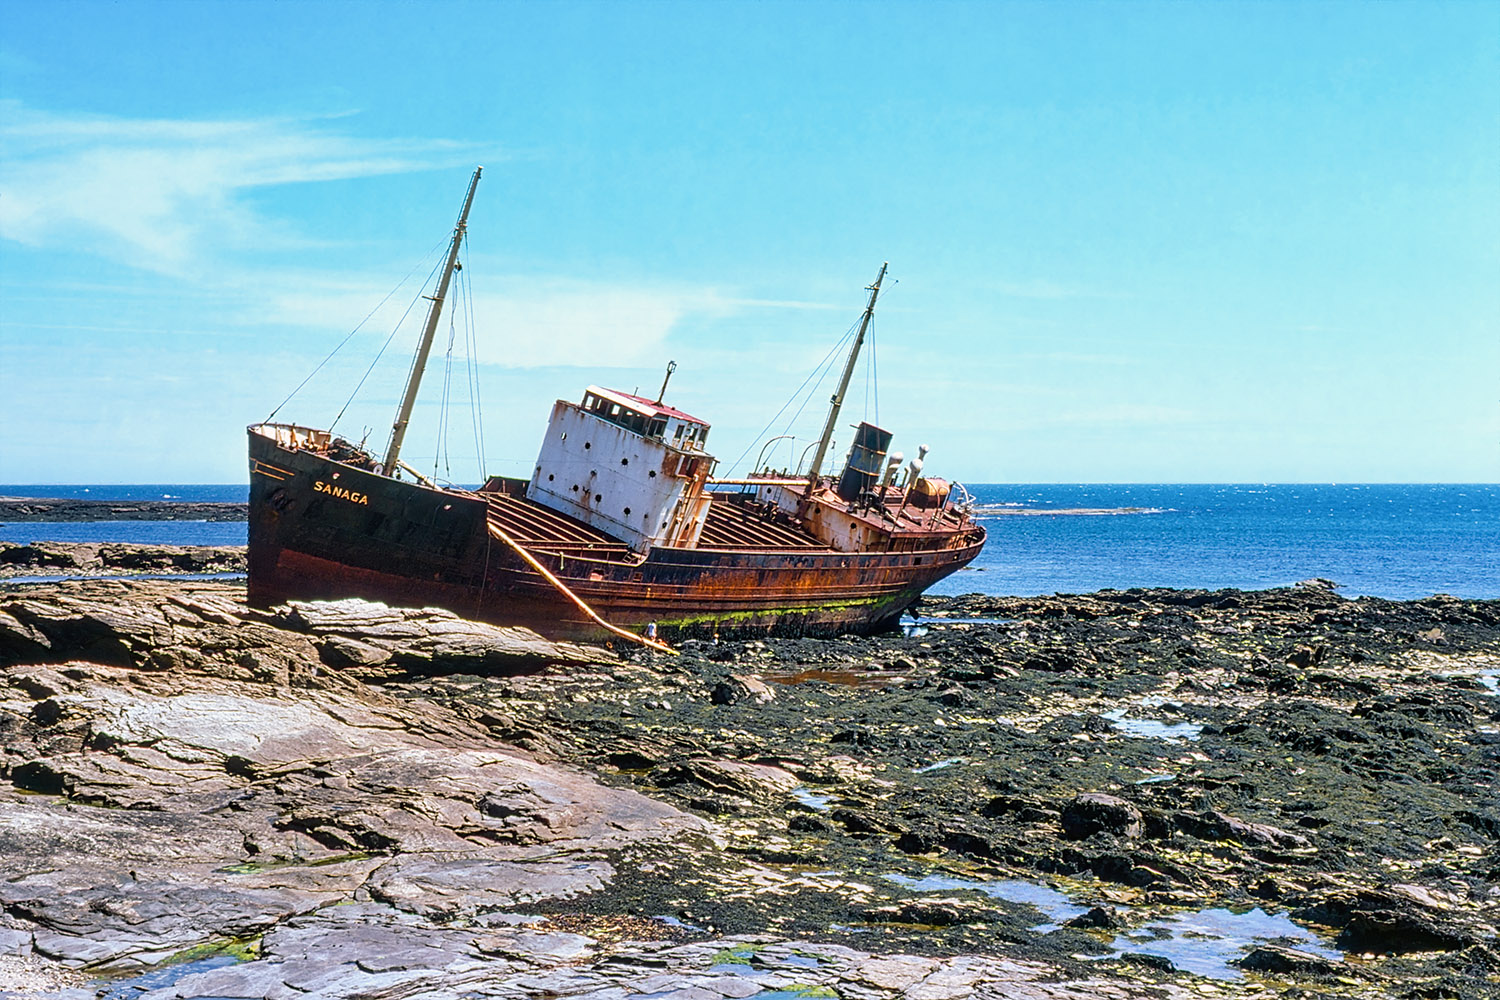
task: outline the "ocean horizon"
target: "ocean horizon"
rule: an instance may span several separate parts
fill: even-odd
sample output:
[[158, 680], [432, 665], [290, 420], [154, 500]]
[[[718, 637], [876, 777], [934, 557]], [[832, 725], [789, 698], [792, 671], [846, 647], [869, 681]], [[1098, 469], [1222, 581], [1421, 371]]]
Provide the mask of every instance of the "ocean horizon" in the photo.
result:
[[[1266, 589], [1320, 577], [1334, 582], [1344, 595], [1412, 599], [1441, 593], [1468, 599], [1500, 598], [1500, 484], [1252, 484], [969, 484], [975, 513], [990, 533], [984, 550], [971, 566], [932, 587], [928, 594], [949, 595], [976, 592], [1005, 597], [1143, 587]], [[244, 522], [146, 521], [0, 522], [0, 541], [123, 542], [189, 545], [244, 545]], [[249, 487], [243, 484], [0, 484], [0, 496], [128, 501], [245, 502]]]

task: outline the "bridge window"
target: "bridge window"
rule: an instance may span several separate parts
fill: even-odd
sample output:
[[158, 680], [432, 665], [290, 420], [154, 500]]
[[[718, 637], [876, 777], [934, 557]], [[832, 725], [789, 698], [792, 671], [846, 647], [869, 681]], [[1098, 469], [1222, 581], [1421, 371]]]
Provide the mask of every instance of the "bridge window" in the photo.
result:
[[665, 420], [654, 420], [646, 414], [605, 398], [586, 392], [582, 408], [603, 420], [643, 435], [652, 436], [659, 436], [665, 427]]

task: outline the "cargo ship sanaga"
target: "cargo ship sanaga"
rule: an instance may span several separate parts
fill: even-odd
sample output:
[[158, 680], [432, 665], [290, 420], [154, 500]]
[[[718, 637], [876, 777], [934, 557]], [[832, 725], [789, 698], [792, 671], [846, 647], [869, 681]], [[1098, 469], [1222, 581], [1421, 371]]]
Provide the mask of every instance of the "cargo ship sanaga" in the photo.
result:
[[656, 399], [591, 385], [577, 401], [556, 401], [530, 479], [495, 477], [476, 490], [439, 486], [400, 461], [401, 447], [461, 245], [480, 172], [476, 169], [463, 204], [384, 458], [327, 431], [270, 421], [248, 427], [250, 470], [248, 593], [251, 605], [264, 607], [290, 600], [364, 598], [404, 606], [435, 606], [494, 624], [526, 626], [552, 638], [625, 638], [656, 646], [681, 636], [864, 633], [891, 628], [926, 588], [974, 560], [986, 538], [959, 486], [922, 474], [921, 455], [902, 471], [900, 453], [887, 455], [892, 434], [868, 422], [859, 423], [841, 475], [823, 476], [822, 467], [887, 268], [875, 280], [809, 468], [797, 472], [762, 470], [740, 479], [716, 479], [707, 422], [664, 403], [667, 382]]

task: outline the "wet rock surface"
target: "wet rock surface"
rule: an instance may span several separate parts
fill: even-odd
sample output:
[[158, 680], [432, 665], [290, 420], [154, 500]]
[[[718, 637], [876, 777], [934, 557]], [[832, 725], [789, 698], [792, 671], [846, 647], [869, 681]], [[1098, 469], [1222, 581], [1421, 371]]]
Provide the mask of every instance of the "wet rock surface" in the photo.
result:
[[873, 997], [1500, 996], [1500, 602], [1344, 600], [1321, 584], [1256, 593], [1135, 591], [1052, 598], [930, 600], [912, 634], [860, 639], [686, 643], [680, 656], [559, 646], [498, 655], [507, 633], [433, 614], [346, 603], [248, 612], [233, 584], [93, 582], [0, 590], [0, 952], [54, 977], [29, 995], [92, 997], [132, 976], [129, 995], [153, 998], [326, 996]]
[[[1251, 993], [1302, 981], [1319, 995], [1402, 996], [1462, 981], [1464, 996], [1497, 996], [1496, 925], [1500, 920], [1500, 697], [1500, 603], [1435, 598], [1413, 602], [1342, 599], [1324, 583], [1264, 592], [1129, 591], [1046, 598], [929, 600], [910, 634], [863, 639], [687, 643], [678, 659], [627, 651], [622, 666], [590, 676], [525, 676], [500, 682], [446, 677], [399, 688], [447, 704], [506, 708], [514, 739], [721, 823], [734, 834], [728, 848], [778, 878], [744, 886], [630, 883], [642, 902], [700, 926], [818, 936], [860, 948], [876, 933], [887, 947], [931, 953], [993, 952], [1065, 966], [1074, 956], [1093, 956], [1089, 968], [1169, 982], [1202, 965], [1193, 954], [1193, 928], [1195, 915], [1210, 914], [1215, 926], [1262, 921], [1307, 937], [1281, 941], [1274, 930], [1225, 945], [1212, 973]], [[693, 764], [706, 759], [775, 767], [802, 782], [789, 792], [752, 794]], [[992, 893], [1011, 881], [1059, 889], [1073, 910], [1033, 909]], [[1239, 966], [1258, 947], [1313, 954], [1317, 961], [1265, 955]], [[775, 697], [747, 697], [755, 680]]]

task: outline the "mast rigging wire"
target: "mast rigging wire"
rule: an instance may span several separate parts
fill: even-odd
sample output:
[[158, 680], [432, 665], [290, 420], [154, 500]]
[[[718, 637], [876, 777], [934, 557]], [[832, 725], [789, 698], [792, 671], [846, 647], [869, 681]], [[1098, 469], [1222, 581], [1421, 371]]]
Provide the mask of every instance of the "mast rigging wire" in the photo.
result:
[[[477, 353], [477, 331], [474, 320], [474, 298], [465, 263], [460, 262], [457, 268], [454, 307], [449, 311], [450, 327], [445, 357], [444, 376], [439, 415], [437, 453], [434, 457], [433, 481], [439, 479], [437, 474], [440, 461], [444, 472], [443, 480], [452, 485], [451, 455], [453, 403], [452, 382], [454, 356], [458, 343], [456, 332], [460, 325], [465, 333], [463, 341], [466, 383], [469, 395], [469, 409], [480, 483], [487, 479], [482, 427], [482, 396], [480, 392]], [[456, 323], [460, 317], [465, 323]]]
[[[408, 370], [406, 384], [411, 387], [413, 377], [417, 372], [418, 361], [423, 358], [423, 342], [425, 336], [419, 339], [413, 353], [412, 360]], [[391, 433], [388, 439], [387, 450], [388, 454], [391, 447], [395, 442], [397, 431], [397, 426], [393, 424]], [[427, 281], [429, 284], [440, 268], [446, 265], [446, 260], [435, 265], [428, 277]], [[462, 249], [463, 242], [466, 238], [466, 233], [459, 233], [459, 249]], [[439, 305], [436, 296], [429, 296], [429, 301], [433, 302], [434, 306]], [[409, 306], [407, 311], [408, 315], [412, 306]], [[402, 320], [404, 323], [405, 314], [403, 314]], [[390, 474], [394, 475], [396, 474], [393, 470]], [[423, 288], [428, 287], [425, 282]], [[382, 354], [385, 349], [383, 345]], [[377, 355], [377, 362], [380, 357]], [[358, 391], [358, 387], [356, 387], [356, 392]], [[387, 344], [390, 343], [388, 338]]]
[[[831, 369], [830, 364], [857, 329], [859, 321], [856, 321], [829, 351], [761, 430], [730, 467], [731, 474], [737, 471], [746, 457], [755, 446], [763, 441], [766, 434], [791, 404], [796, 401], [803, 391], [816, 376], [817, 380], [812, 391], [816, 391], [816, 386], [821, 384]], [[811, 391], [809, 394], [789, 420], [783, 432], [785, 434], [799, 417], [812, 397]]]
[[480, 390], [477, 330], [474, 320], [474, 299], [471, 286], [464, 272], [460, 272], [460, 287], [466, 314], [468, 318], [466, 328], [466, 350], [469, 363], [471, 406], [471, 418], [478, 455], [480, 484], [486, 481], [488, 475], [483, 436], [482, 395]]
[[412, 267], [366, 316], [362, 319], [282, 402], [275, 407], [267, 417], [265, 422], [270, 422], [282, 408], [304, 388], [321, 370], [385, 304], [410, 278], [425, 260], [433, 254], [441, 245], [441, 241], [419, 259]]
[[[433, 480], [437, 480], [438, 465], [441, 460], [446, 483], [452, 484], [451, 455], [453, 402], [452, 379], [455, 350], [458, 345], [457, 329], [461, 326], [464, 332], [463, 340], [466, 383], [469, 395], [469, 408], [480, 481], [486, 480], [482, 425], [482, 397], [479, 390], [477, 348], [477, 332], [474, 320], [473, 291], [462, 260], [456, 269], [457, 284], [454, 290], [455, 302], [449, 313], [450, 327], [446, 352], [438, 431], [438, 453], [434, 458]], [[456, 321], [461, 318], [465, 321], [461, 324]]]
[[783, 429], [783, 433], [788, 433], [793, 425], [811, 401], [814, 394], [826, 378], [833, 373], [839, 355], [844, 347], [854, 335], [858, 325], [857, 320], [824, 359], [821, 372], [813, 388], [789, 420]]
[[[401, 316], [393, 326], [381, 348], [334, 419], [329, 426], [330, 433], [356, 397], [404, 322], [422, 296], [420, 289], [418, 293], [410, 302]], [[435, 263], [422, 287], [425, 288], [429, 284], [441, 263]]]
[[456, 338], [456, 323], [454, 314], [450, 310], [450, 322], [449, 335], [445, 354], [444, 377], [439, 412], [437, 443], [434, 458], [433, 480], [438, 481], [438, 468], [440, 460], [444, 470], [444, 479], [451, 484], [451, 464], [448, 451], [449, 438], [448, 427], [450, 392], [454, 345]]

